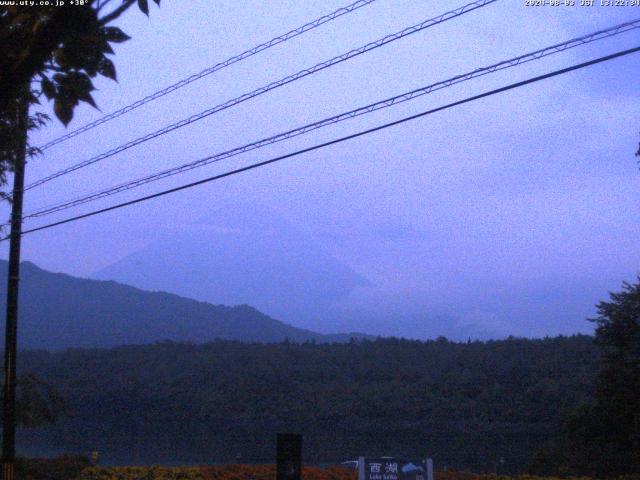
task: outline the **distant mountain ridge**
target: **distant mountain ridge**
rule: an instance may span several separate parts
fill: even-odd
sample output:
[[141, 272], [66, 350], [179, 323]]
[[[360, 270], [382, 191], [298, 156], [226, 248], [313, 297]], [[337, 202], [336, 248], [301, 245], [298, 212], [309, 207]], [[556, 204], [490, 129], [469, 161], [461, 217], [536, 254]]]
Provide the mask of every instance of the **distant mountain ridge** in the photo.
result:
[[177, 231], [165, 232], [150, 244], [91, 275], [94, 279], [115, 281], [152, 291], [164, 291], [207, 302], [229, 304], [249, 304], [267, 314], [293, 324], [309, 328], [341, 313], [337, 307], [356, 289], [370, 285], [368, 280], [331, 254], [316, 239], [265, 206], [238, 201], [215, 210], [199, 221]]
[[[322, 334], [294, 327], [264, 314], [249, 305], [229, 306], [210, 304], [163, 292], [150, 292], [116, 282], [85, 279], [46, 271], [29, 262], [23, 262], [21, 268], [20, 313], [18, 339], [20, 347], [55, 350], [72, 347], [92, 348], [155, 342], [165, 340], [200, 343], [216, 339], [237, 340], [245, 342], [278, 342], [287, 339], [294, 342], [314, 341], [319, 342], [346, 342], [352, 337], [359, 338], [367, 336], [362, 334]], [[0, 259], [0, 307], [4, 312], [8, 263]]]

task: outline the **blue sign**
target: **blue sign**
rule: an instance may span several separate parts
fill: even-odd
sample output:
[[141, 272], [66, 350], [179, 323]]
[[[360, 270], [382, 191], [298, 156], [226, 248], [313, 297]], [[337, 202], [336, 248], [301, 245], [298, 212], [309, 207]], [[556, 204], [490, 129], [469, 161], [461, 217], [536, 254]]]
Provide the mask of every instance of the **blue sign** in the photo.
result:
[[358, 480], [427, 480], [427, 463], [423, 460], [411, 460], [392, 458], [368, 458], [360, 457], [358, 464]]

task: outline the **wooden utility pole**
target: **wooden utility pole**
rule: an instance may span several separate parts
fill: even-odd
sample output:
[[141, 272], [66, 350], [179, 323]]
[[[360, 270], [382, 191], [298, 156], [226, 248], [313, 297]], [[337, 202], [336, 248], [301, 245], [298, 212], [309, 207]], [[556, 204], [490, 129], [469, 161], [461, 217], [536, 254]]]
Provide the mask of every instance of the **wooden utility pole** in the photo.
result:
[[9, 263], [6, 311], [5, 347], [4, 368], [3, 425], [2, 452], [2, 466], [3, 480], [15, 480], [15, 451], [16, 409], [16, 363], [17, 341], [18, 301], [20, 262], [20, 252], [24, 183], [24, 176], [26, 160], [27, 129], [28, 119], [28, 99], [26, 95], [16, 101], [16, 152], [14, 160], [14, 181], [12, 203]]

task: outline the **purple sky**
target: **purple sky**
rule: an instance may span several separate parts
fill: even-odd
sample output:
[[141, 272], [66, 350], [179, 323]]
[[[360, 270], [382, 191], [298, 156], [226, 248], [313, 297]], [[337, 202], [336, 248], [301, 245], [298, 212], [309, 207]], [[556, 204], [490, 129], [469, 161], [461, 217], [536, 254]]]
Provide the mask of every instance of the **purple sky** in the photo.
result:
[[[361, 330], [377, 333], [412, 335], [424, 315], [451, 317], [460, 326], [471, 324], [504, 334], [541, 335], [590, 330], [584, 318], [593, 313], [593, 305], [640, 272], [640, 173], [635, 154], [640, 138], [640, 54], [628, 57], [469, 104], [372, 135], [154, 201], [24, 237], [23, 258], [51, 270], [87, 276], [161, 237], [188, 228], [216, 207], [242, 198], [243, 205], [261, 204], [278, 213], [372, 283], [353, 292], [346, 308], [353, 314], [308, 326], [317, 330]], [[640, 7], [524, 7], [524, 0], [501, 1], [287, 86], [28, 192], [26, 211], [205, 156], [489, 64], [639, 17]], [[133, 10], [120, 24], [133, 39], [117, 48], [115, 59], [120, 83], [100, 80], [94, 96], [104, 114], [343, 5], [346, 1], [166, 1], [147, 18]], [[464, 4], [460, 1], [380, 0], [365, 8], [195, 83], [119, 119], [51, 149], [28, 165], [28, 182], [321, 61]], [[47, 218], [53, 220], [177, 185], [386, 122], [515, 81], [640, 44], [639, 30], [443, 90], [426, 97], [157, 183]], [[65, 133], [65, 128], [55, 122], [31, 138], [36, 145]], [[82, 105], [69, 128], [76, 128], [102, 115], [99, 111]]]

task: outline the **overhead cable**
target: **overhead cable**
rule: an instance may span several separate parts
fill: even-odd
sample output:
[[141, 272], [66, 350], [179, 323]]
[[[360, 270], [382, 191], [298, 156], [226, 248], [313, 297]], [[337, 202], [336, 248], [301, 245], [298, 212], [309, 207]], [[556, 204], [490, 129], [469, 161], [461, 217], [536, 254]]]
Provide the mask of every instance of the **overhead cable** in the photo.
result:
[[32, 189], [59, 177], [70, 173], [115, 155], [145, 142], [186, 126], [258, 96], [358, 56], [415, 33], [465, 14], [495, 2], [499, 0], [477, 0], [468, 4], [392, 34], [353, 50], [305, 69], [235, 98], [184, 119], [121, 145], [108, 151], [42, 178], [25, 186], [25, 191]]
[[27, 213], [23, 219], [40, 217], [113, 195], [165, 178], [169, 177], [279, 142], [334, 124], [411, 100], [454, 85], [482, 76], [526, 63], [579, 46], [614, 36], [640, 27], [640, 18], [607, 29], [598, 31], [484, 67], [423, 87], [355, 109], [269, 137], [211, 156], [158, 172], [86, 195]]
[[[441, 111], [449, 109], [484, 98], [531, 84], [550, 78], [624, 56], [639, 52], [639, 46], [568, 67], [489, 91], [410, 116], [372, 128], [309, 147], [270, 159], [183, 185], [97, 210], [23, 231], [22, 235], [51, 228], [136, 204], [208, 183], [271, 164], [306, 153], [324, 148], [395, 126]], [[3, 241], [11, 238], [8, 236], [1, 239]]]
[[268, 41], [218, 63], [149, 95], [68, 133], [50, 141], [38, 148], [43, 151], [53, 146], [83, 133], [132, 111], [150, 102], [165, 96], [187, 85], [277, 45], [316, 28], [335, 19], [359, 9], [374, 2], [376, 0], [359, 0], [353, 3], [305, 24], [282, 35], [275, 37]]

